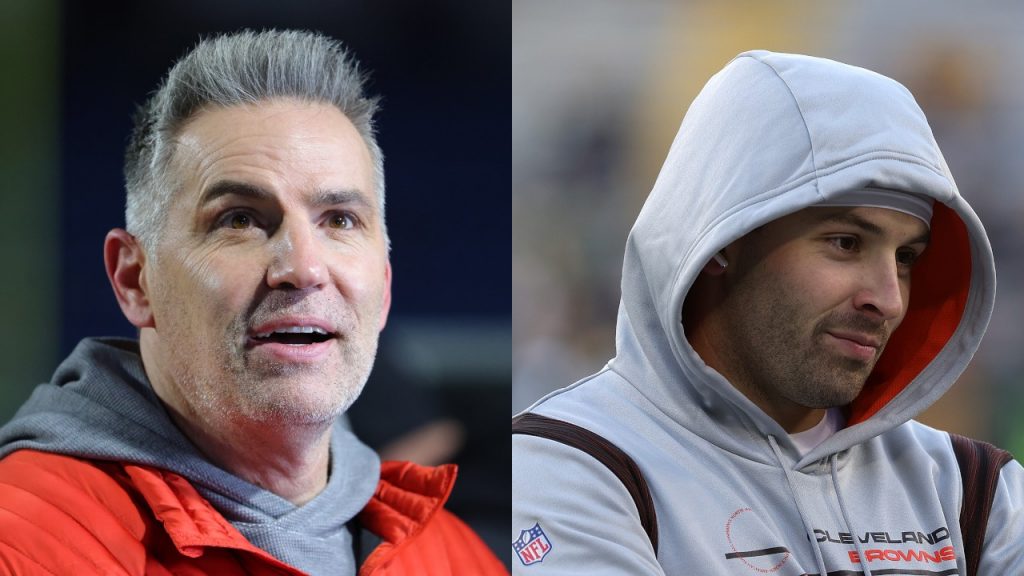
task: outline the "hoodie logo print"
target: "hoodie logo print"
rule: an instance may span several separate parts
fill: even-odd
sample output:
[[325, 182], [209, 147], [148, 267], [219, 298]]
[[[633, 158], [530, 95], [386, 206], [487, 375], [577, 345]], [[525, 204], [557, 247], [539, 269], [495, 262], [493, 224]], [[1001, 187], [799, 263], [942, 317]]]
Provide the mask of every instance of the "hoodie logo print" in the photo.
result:
[[750, 569], [759, 573], [771, 573], [776, 572], [786, 564], [792, 555], [786, 547], [766, 545], [762, 539], [765, 531], [751, 508], [741, 508], [732, 513], [725, 524], [725, 536], [731, 549], [724, 557], [728, 560], [739, 560]]
[[551, 551], [551, 544], [538, 522], [534, 527], [522, 531], [519, 537], [512, 545], [515, 552], [524, 566], [526, 566], [543, 561], [544, 557]]

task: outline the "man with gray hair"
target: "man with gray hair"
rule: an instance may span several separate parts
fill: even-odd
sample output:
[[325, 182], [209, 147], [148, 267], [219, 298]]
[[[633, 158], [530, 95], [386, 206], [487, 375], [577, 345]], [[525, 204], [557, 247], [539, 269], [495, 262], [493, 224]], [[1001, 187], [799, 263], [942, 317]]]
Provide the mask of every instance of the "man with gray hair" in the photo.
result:
[[424, 468], [408, 463], [384, 462], [337, 421], [359, 395], [374, 362], [378, 337], [389, 312], [391, 275], [385, 224], [382, 156], [374, 137], [375, 100], [364, 95], [359, 67], [338, 42], [312, 32], [244, 32], [205, 40], [172, 68], [158, 90], [140, 110], [126, 155], [127, 226], [108, 232], [104, 247], [106, 270], [121, 310], [139, 332], [139, 340], [85, 339], [0, 432], [0, 565], [13, 574], [377, 574], [505, 574], [504, 567], [468, 527], [442, 508], [454, 481], [455, 467]]

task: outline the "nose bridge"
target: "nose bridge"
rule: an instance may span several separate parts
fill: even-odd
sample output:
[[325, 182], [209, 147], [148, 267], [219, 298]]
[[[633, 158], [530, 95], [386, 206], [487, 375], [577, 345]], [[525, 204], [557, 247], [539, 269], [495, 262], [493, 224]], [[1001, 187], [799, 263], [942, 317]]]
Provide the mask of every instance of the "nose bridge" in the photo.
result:
[[873, 308], [885, 319], [898, 318], [904, 311], [904, 288], [898, 265], [894, 257], [890, 255], [881, 255], [872, 261], [863, 274], [861, 302], [857, 306]]
[[321, 248], [313, 226], [299, 218], [290, 218], [286, 217], [271, 239], [272, 245], [272, 259], [268, 272], [268, 284], [275, 288], [287, 285], [301, 289], [321, 284], [324, 280], [325, 274], [324, 264], [320, 252]]

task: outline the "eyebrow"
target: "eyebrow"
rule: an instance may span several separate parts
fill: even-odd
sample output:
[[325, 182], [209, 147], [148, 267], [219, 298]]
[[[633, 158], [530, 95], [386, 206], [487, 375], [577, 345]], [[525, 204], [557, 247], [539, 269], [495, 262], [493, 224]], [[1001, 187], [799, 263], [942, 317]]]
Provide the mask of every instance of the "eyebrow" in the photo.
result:
[[258, 200], [266, 200], [271, 198], [272, 196], [268, 191], [260, 187], [251, 184], [234, 181], [223, 180], [216, 182], [205, 190], [202, 194], [199, 201], [199, 206], [204, 206], [212, 202], [221, 197], [232, 195]]
[[[832, 214], [822, 220], [826, 222], [833, 222], [852, 225], [857, 227], [869, 234], [876, 236], [885, 236], [886, 232], [882, 227], [858, 215], [848, 212]], [[905, 246], [920, 243], [928, 244], [930, 241], [930, 227], [924, 233], [905, 242]]]
[[[248, 183], [230, 180], [222, 180], [214, 183], [203, 192], [200, 198], [199, 205], [204, 206], [224, 196], [233, 195], [260, 201], [274, 201], [275, 195], [263, 187]], [[313, 207], [321, 207], [350, 204], [357, 204], [372, 210], [373, 206], [362, 192], [356, 189], [343, 189], [339, 190], [318, 190], [314, 192], [309, 202]]]

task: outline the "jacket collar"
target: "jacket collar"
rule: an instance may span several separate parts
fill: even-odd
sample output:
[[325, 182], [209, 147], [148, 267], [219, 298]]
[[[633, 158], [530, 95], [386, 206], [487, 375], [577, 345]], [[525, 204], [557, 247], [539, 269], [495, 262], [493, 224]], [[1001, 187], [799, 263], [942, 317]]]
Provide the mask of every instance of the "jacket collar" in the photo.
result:
[[[202, 556], [205, 547], [222, 547], [248, 552], [277, 567], [295, 574], [302, 574], [251, 543], [196, 491], [189, 481], [175, 473], [140, 465], [125, 465], [124, 469], [180, 553], [191, 558]], [[454, 485], [458, 467], [450, 464], [437, 467], [426, 467], [407, 462], [384, 462], [381, 466], [381, 477], [374, 495], [357, 517], [364, 528], [381, 538], [382, 542], [367, 560], [368, 564], [381, 562], [391, 555], [399, 543], [416, 535], [445, 504]]]
[[450, 464], [432, 468], [421, 466], [408, 462], [384, 462], [381, 466], [381, 478], [374, 496], [360, 514], [358, 518], [362, 526], [382, 539], [385, 544], [395, 544], [416, 534], [446, 502], [454, 485], [458, 467]]
[[302, 573], [281, 562], [265, 551], [254, 546], [207, 501], [201, 496], [188, 480], [175, 473], [142, 465], [125, 465], [124, 469], [179, 552], [186, 557], [199, 558], [207, 547], [229, 548], [254, 554], [264, 561], [291, 574], [301, 575]]

